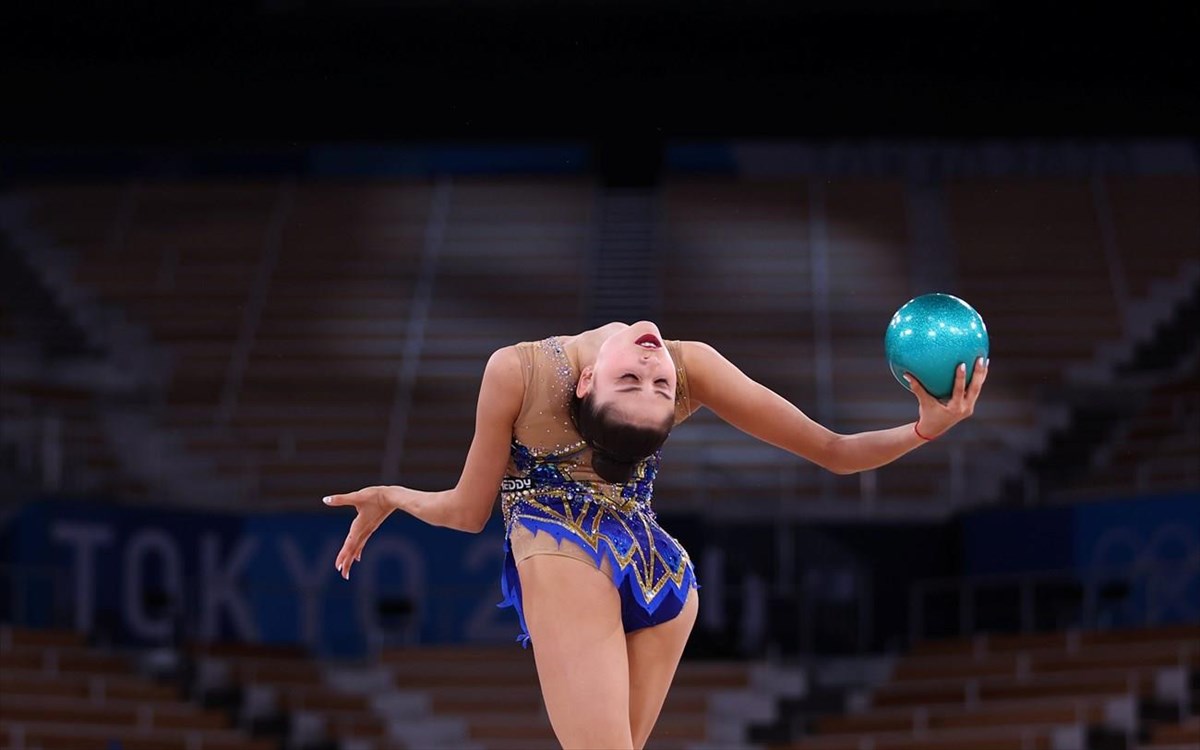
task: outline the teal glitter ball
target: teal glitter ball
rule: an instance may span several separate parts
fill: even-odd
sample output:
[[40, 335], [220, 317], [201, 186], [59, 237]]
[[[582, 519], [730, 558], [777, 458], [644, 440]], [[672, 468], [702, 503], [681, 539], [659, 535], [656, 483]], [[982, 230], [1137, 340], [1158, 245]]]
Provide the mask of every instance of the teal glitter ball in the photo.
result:
[[944, 293], [931, 293], [916, 297], [900, 307], [893, 316], [885, 334], [885, 354], [893, 375], [905, 388], [912, 390], [903, 377], [906, 372], [916, 377], [929, 393], [941, 400], [947, 399], [953, 392], [955, 369], [960, 362], [967, 365], [967, 384], [972, 380], [976, 358], [988, 358], [989, 340], [984, 321], [977, 311], [960, 298]]

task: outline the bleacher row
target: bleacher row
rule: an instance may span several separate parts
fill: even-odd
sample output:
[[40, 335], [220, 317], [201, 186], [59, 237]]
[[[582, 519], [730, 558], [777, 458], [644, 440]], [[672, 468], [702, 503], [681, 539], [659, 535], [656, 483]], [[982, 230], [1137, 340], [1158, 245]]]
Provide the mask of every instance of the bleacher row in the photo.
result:
[[127, 750], [275, 750], [277, 743], [253, 739], [233, 726], [228, 716], [218, 711], [208, 710], [185, 700], [178, 686], [157, 682], [137, 673], [124, 656], [86, 647], [82, 635], [67, 631], [45, 631], [0, 627], [0, 746], [8, 750], [107, 750], [116, 747]]
[[[478, 750], [534, 750], [557, 747], [542, 704], [531, 652], [517, 647], [436, 647], [387, 651], [369, 665], [324, 663], [295, 648], [240, 644], [194, 647], [188, 653], [192, 668], [152, 678], [149, 653], [117, 653], [88, 647], [81, 636], [70, 632], [0, 628], [0, 750], [141, 750], [275, 750], [284, 746], [292, 750], [415, 750], [432, 747], [474, 748]], [[676, 750], [708, 741], [710, 702], [715, 694], [747, 688], [751, 682], [751, 664], [730, 662], [684, 662], [649, 747]]]
[[1175, 376], [1151, 389], [1145, 401], [1137, 410], [1117, 442], [1096, 470], [1059, 493], [1062, 498], [1082, 498], [1155, 493], [1200, 486], [1200, 357], [1195, 357], [1188, 367]]
[[1032, 750], [1080, 750], [1095, 748], [1194, 748], [1200, 740], [1200, 724], [1196, 717], [1200, 695], [1200, 625], [1141, 630], [1004, 635], [982, 635], [967, 639], [922, 643], [897, 661], [887, 682], [858, 697], [856, 710], [812, 721], [809, 737], [772, 750]]
[[42, 474], [58, 475], [52, 479], [45, 476], [47, 488], [70, 492], [102, 491], [121, 498], [142, 499], [151, 493], [148, 485], [123, 470], [115, 449], [107, 437], [96, 413], [96, 395], [90, 388], [81, 385], [6, 381], [0, 390], [0, 443], [11, 441], [12, 450], [15, 463], [35, 465], [44, 458], [48, 442], [58, 447], [56, 469], [42, 469]]
[[[189, 669], [155, 669], [157, 650], [119, 652], [88, 646], [78, 633], [0, 627], [0, 747], [4, 750], [138, 750], [278, 750], [406, 750], [431, 747], [472, 748], [476, 750], [537, 750], [556, 747], [540, 698], [531, 652], [514, 647], [436, 647], [387, 650], [369, 663], [322, 662], [298, 648], [244, 644], [195, 646], [185, 650]], [[802, 738], [771, 745], [772, 750], [1100, 750], [1182, 750], [1200, 743], [1200, 624], [1139, 630], [996, 635], [923, 643], [898, 660], [885, 683], [862, 689], [848, 701], [848, 712], [806, 720]], [[739, 734], [736, 701], [720, 700], [755, 690], [755, 666], [749, 663], [683, 661], [648, 747], [666, 750], [749, 746]], [[788, 701], [783, 700], [780, 719], [788, 720]]]
[[[72, 282], [100, 307], [117, 310], [169, 357], [172, 367], [158, 421], [182, 436], [187, 451], [245, 492], [258, 508], [307, 507], [323, 494], [379, 482], [381, 475], [423, 488], [444, 487], [456, 480], [472, 431], [477, 383], [488, 353], [505, 343], [583, 329], [588, 286], [585, 256], [591, 238], [596, 187], [585, 178], [457, 179], [449, 193], [423, 180], [385, 184], [180, 184], [32, 186], [18, 192], [31, 208], [23, 221], [73, 256]], [[669, 337], [707, 340], [749, 372], [840, 432], [890, 426], [913, 418], [915, 404], [893, 381], [881, 358], [882, 331], [895, 308], [924, 288], [909, 256], [913, 234], [902, 180], [824, 180], [818, 204], [807, 181], [668, 180], [662, 189], [662, 328]], [[1004, 471], [1003, 459], [1028, 448], [1039, 424], [1039, 390], [1063, 385], [1063, 373], [1121, 335], [1124, 323], [1116, 305], [1087, 180], [1009, 180], [952, 181], [944, 187], [956, 291], [979, 309], [989, 326], [995, 362], [987, 393], [969, 430], [961, 430], [972, 472]], [[747, 484], [822, 500], [859, 498], [860, 477], [822, 477], [703, 413], [669, 445], [660, 494], [661, 507], [694, 507], [717, 482], [712, 470], [730, 469]], [[1200, 188], [1193, 177], [1109, 177], [1115, 244], [1133, 298], [1149, 294], [1153, 282], [1176, 277], [1200, 244]], [[876, 474], [879, 499], [926, 500], [945, 495], [951, 445], [930, 445]], [[40, 392], [36, 383], [5, 382], [8, 399], [33, 399], [43, 411], [77, 411], [79, 394]], [[829, 295], [829, 383], [822, 380], [814, 282]], [[96, 472], [120, 492], [138, 492], [116, 472]], [[385, 447], [399, 442], [399, 466], [383, 467]], [[413, 316], [425, 319], [423, 340], [408, 335]], [[406, 355], [414, 357], [411, 384], [403, 380]], [[75, 432], [89, 437], [102, 431], [83, 422]]]

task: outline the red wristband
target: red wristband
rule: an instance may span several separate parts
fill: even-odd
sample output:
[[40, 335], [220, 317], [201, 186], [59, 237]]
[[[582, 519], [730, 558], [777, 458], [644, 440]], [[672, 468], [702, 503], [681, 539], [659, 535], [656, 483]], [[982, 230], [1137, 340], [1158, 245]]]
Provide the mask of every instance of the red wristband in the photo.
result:
[[925, 441], [932, 441], [936, 438], [931, 437], [927, 437], [921, 434], [918, 428], [918, 424], [914, 422], [914, 431], [916, 435], [920, 438]]

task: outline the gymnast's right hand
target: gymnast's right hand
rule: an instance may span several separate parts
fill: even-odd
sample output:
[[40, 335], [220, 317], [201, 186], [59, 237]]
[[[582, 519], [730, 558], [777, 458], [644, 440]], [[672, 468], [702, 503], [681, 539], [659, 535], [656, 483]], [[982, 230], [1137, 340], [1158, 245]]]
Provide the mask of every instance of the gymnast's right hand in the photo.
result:
[[353, 506], [357, 512], [344, 543], [335, 560], [335, 566], [344, 579], [348, 580], [350, 569], [353, 563], [361, 559], [361, 554], [366, 542], [373, 533], [396, 508], [391, 494], [399, 488], [386, 486], [371, 486], [351, 493], [327, 496], [322, 501], [328, 506]]

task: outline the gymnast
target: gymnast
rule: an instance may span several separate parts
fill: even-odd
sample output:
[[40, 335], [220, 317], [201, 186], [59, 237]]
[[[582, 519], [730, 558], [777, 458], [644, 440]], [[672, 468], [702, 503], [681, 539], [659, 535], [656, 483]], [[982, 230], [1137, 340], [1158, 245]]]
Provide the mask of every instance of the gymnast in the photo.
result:
[[827, 430], [778, 394], [750, 378], [712, 347], [696, 341], [664, 341], [656, 324], [642, 320], [632, 325], [616, 322], [577, 334], [515, 344], [495, 351], [486, 364], [479, 393], [474, 436], [457, 486], [432, 493], [398, 486], [375, 486], [323, 499], [329, 506], [353, 506], [357, 512], [334, 566], [346, 579], [372, 533], [397, 509], [433, 525], [477, 533], [484, 528], [499, 493], [505, 528], [505, 560], [501, 578], [503, 602], [516, 609], [524, 640], [531, 643], [543, 698], [555, 736], [564, 748], [643, 748], [655, 724], [697, 615], [697, 584], [692, 562], [681, 544], [661, 528], [651, 507], [652, 487], [659, 465], [659, 450], [673, 428], [703, 406], [744, 432], [842, 475], [882, 467], [937, 437], [971, 415], [987, 374], [987, 362], [978, 360], [969, 388], [965, 384], [965, 365], [959, 365], [953, 395], [943, 404], [909, 376], [918, 404], [918, 420], [895, 428], [844, 435]]

